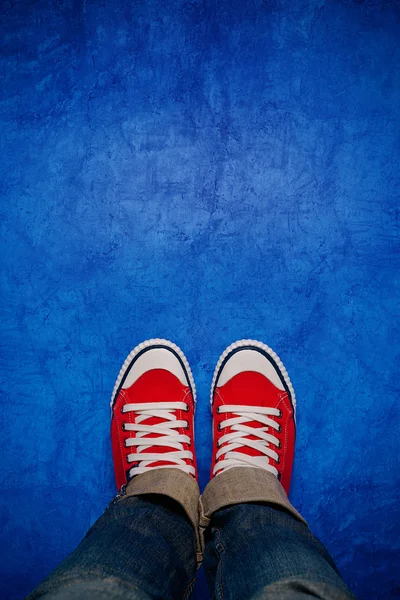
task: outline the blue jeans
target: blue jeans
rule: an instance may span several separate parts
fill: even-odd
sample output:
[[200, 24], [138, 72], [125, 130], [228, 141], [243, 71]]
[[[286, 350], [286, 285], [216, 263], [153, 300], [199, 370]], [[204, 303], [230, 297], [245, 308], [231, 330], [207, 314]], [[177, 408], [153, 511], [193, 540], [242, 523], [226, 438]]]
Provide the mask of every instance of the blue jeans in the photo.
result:
[[[158, 494], [146, 494], [139, 496], [129, 496], [113, 500], [104, 513], [90, 529], [78, 547], [28, 596], [29, 600], [44, 598], [48, 600], [172, 600], [189, 598], [193, 588], [197, 569], [195, 528], [180, 504], [170, 497]], [[325, 599], [336, 600], [354, 597], [342, 580], [328, 551], [310, 532], [307, 526], [282, 507], [273, 507], [262, 502], [232, 504], [213, 513], [205, 531], [204, 564], [207, 579], [214, 598], [226, 600], [268, 599], [285, 600]]]

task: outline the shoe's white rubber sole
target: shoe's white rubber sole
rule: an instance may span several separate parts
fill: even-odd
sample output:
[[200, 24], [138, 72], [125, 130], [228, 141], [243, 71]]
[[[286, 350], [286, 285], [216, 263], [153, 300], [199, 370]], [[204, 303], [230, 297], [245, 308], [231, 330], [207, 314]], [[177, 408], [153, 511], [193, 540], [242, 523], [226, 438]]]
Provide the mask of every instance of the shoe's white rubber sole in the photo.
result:
[[212, 405], [217, 378], [223, 363], [230, 353], [243, 347], [252, 347], [260, 349], [271, 357], [276, 364], [290, 392], [294, 412], [296, 412], [296, 399], [294, 389], [286, 369], [278, 355], [270, 347], [263, 343], [255, 340], [247, 339], [241, 339], [229, 345], [221, 355], [217, 363], [214, 373], [211, 387], [210, 400], [211, 405]]
[[116, 395], [122, 381], [134, 358], [144, 350], [154, 346], [161, 346], [172, 349], [180, 359], [183, 365], [189, 380], [190, 386], [192, 390], [194, 402], [196, 403], [196, 390], [192, 372], [186, 357], [180, 348], [171, 341], [163, 339], [155, 338], [143, 342], [136, 346], [129, 354], [125, 360], [121, 368], [114, 386], [113, 392], [112, 393], [110, 405], [112, 409]]

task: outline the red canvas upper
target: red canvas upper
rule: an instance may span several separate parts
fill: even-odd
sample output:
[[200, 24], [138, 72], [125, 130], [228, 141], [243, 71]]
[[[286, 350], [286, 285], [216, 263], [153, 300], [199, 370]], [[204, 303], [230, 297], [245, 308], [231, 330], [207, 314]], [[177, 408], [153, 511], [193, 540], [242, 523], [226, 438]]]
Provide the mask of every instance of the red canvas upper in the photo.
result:
[[[274, 408], [281, 410], [283, 417], [273, 417], [281, 427], [280, 433], [270, 427], [270, 432], [281, 441], [281, 449], [271, 445], [272, 449], [278, 453], [280, 460], [279, 464], [270, 458], [270, 463], [280, 472], [280, 480], [286, 492], [289, 492], [294, 455], [295, 433], [294, 411], [288, 393], [275, 387], [267, 377], [257, 372], [247, 371], [239, 373], [233, 377], [223, 386], [215, 388], [213, 403], [213, 451], [211, 477], [215, 466], [218, 440], [225, 434], [230, 433], [229, 429], [219, 430], [219, 423], [235, 416], [234, 413], [218, 414], [218, 407], [222, 405], [247, 405]], [[238, 451], [254, 456], [263, 456], [256, 449], [244, 446]], [[251, 427], [264, 427], [259, 422], [253, 421], [245, 424]], [[250, 435], [249, 439], [257, 440], [255, 436]]]
[[[190, 388], [182, 384], [177, 377], [167, 370], [163, 369], [151, 369], [140, 376], [134, 384], [127, 389], [121, 389], [114, 402], [111, 426], [111, 432], [112, 448], [116, 481], [118, 489], [128, 481], [127, 473], [136, 463], [127, 461], [127, 455], [137, 452], [136, 447], [124, 447], [124, 440], [137, 434], [135, 432], [123, 430], [123, 423], [135, 423], [135, 412], [120, 413], [125, 404], [134, 403], [161, 402], [185, 402], [189, 408], [188, 412], [181, 410], [174, 411], [178, 420], [184, 420], [188, 422], [188, 428], [179, 428], [175, 431], [190, 436], [191, 444], [184, 444], [184, 449], [193, 452], [193, 461], [185, 460], [186, 464], [192, 464], [196, 470], [196, 479], [197, 475], [196, 461], [194, 445], [194, 401]], [[148, 452], [169, 453], [174, 448], [157, 446], [148, 448]], [[156, 417], [152, 417], [141, 422], [155, 425], [166, 421]], [[166, 460], [155, 462], [152, 466], [172, 465], [166, 455]], [[145, 438], [158, 437], [160, 434], [147, 434]]]

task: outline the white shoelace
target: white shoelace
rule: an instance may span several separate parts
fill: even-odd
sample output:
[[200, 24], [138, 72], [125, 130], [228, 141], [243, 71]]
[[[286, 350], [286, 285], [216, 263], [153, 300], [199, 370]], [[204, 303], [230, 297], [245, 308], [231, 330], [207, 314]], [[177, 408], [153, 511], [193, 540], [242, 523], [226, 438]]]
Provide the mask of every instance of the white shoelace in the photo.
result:
[[[219, 439], [216, 457], [217, 461], [213, 471], [214, 475], [233, 467], [253, 467], [265, 469], [277, 476], [279, 471], [270, 463], [270, 458], [279, 462], [279, 457], [276, 451], [272, 449], [270, 445], [280, 448], [280, 442], [278, 438], [268, 432], [268, 427], [280, 433], [281, 427], [272, 417], [281, 417], [283, 413], [278, 409], [253, 406], [229, 405], [223, 405], [218, 408], [218, 413], [231, 413], [237, 416], [225, 420], [220, 423], [220, 428], [230, 428], [231, 432], [224, 435]], [[244, 447], [254, 448], [264, 456], [251, 456], [239, 451]], [[245, 424], [254, 421], [261, 423], [263, 427], [253, 427]], [[249, 439], [249, 435], [259, 439]], [[228, 442], [226, 446], [222, 445]]]
[[[130, 404], [123, 405], [122, 413], [134, 412], [136, 416], [135, 423], [124, 423], [123, 426], [126, 431], [136, 432], [135, 438], [128, 438], [125, 442], [126, 447], [136, 447], [136, 452], [129, 454], [127, 458], [128, 462], [138, 462], [139, 464], [131, 469], [128, 475], [132, 476], [143, 473], [149, 470], [154, 462], [161, 461], [171, 462], [171, 465], [162, 465], [156, 468], [177, 468], [189, 474], [195, 475], [194, 467], [186, 463], [185, 459], [193, 460], [193, 452], [184, 450], [183, 443], [190, 444], [190, 437], [177, 432], [177, 428], [188, 428], [188, 420], [178, 420], [173, 411], [182, 410], [187, 411], [188, 407], [184, 402], [148, 402], [150, 403]], [[176, 451], [166, 452], [146, 452], [147, 448], [156, 446], [171, 447]], [[166, 421], [155, 425], [142, 422], [151, 417], [155, 417]], [[159, 437], [144, 437], [150, 434], [159, 434]]]

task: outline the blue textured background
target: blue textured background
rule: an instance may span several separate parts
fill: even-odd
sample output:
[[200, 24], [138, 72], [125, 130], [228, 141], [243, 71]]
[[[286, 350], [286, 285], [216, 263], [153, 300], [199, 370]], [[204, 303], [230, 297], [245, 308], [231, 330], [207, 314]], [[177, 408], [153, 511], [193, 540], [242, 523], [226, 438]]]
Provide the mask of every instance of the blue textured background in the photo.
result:
[[[191, 362], [199, 391], [197, 443], [202, 483], [206, 483], [210, 458], [210, 423], [208, 395], [214, 363], [227, 344], [241, 337], [257, 337], [275, 348], [288, 367], [298, 398], [298, 443], [291, 498], [332, 553], [346, 579], [360, 598], [391, 598], [400, 594], [397, 559], [399, 548], [399, 445], [394, 433], [399, 421], [399, 376], [400, 4], [396, 1], [189, 0], [171, 1], [82, 0], [15, 2], [1, 2], [1, 228], [3, 239], [1, 364], [2, 396], [1, 598], [21, 598], [72, 549], [115, 493], [109, 441], [109, 397], [122, 361], [138, 342], [153, 336], [168, 337], [181, 346]], [[204, 581], [199, 582], [196, 598], [206, 598]]]

